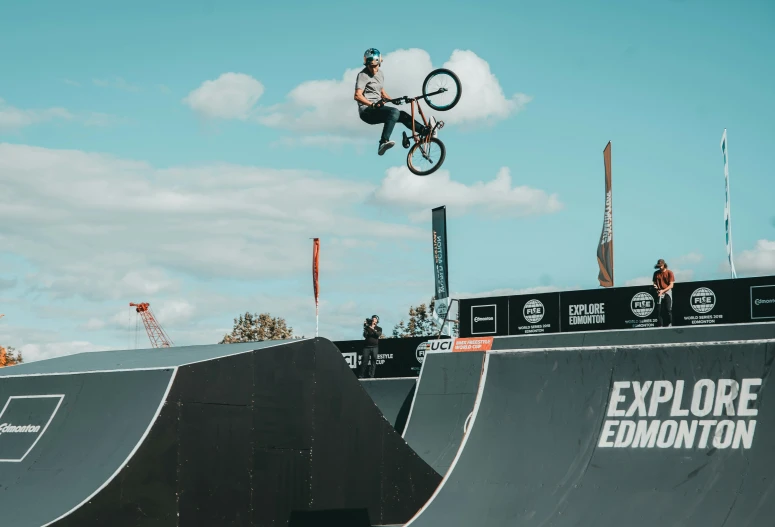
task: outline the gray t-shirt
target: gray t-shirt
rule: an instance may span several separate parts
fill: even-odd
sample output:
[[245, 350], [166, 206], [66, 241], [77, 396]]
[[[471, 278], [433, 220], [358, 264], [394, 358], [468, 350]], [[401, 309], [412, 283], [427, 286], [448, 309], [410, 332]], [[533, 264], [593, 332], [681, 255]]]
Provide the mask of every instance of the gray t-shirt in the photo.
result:
[[[357, 74], [355, 89], [362, 89], [364, 97], [371, 102], [377, 102], [381, 100], [381, 92], [383, 88], [384, 78], [383, 72], [380, 69], [376, 74], [372, 76], [367, 67]], [[359, 112], [360, 112], [369, 107], [357, 100]]]

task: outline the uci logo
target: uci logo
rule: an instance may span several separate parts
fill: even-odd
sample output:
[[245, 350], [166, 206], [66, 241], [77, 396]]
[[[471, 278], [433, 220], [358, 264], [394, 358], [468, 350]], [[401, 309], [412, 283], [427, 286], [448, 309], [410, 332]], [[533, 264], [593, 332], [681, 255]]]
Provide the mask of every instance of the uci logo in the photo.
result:
[[453, 339], [445, 339], [432, 341], [426, 343], [426, 351], [428, 350], [436, 352], [447, 351], [452, 351]]

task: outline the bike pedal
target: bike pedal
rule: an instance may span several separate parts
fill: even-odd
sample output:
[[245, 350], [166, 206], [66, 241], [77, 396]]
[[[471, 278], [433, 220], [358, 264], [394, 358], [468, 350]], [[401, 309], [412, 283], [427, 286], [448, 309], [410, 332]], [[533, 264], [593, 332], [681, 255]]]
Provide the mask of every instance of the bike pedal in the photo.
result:
[[403, 132], [403, 136], [402, 145], [405, 149], [408, 149], [410, 146], [410, 144], [408, 136], [407, 137], [406, 132]]

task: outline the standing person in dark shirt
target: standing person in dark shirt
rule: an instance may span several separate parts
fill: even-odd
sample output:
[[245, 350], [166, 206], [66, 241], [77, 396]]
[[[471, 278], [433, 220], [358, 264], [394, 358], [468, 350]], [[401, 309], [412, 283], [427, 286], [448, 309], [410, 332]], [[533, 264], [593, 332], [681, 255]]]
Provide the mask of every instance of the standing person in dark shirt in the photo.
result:
[[659, 300], [657, 308], [657, 319], [659, 327], [672, 325], [672, 290], [675, 280], [674, 273], [668, 267], [664, 259], [659, 259], [655, 267], [658, 270], [654, 272], [653, 279], [654, 287], [658, 290]]
[[367, 365], [371, 357], [372, 360], [369, 369], [369, 377], [374, 379], [378, 356], [378, 347], [379, 339], [382, 334], [382, 329], [377, 324], [380, 318], [376, 315], [372, 315], [371, 319], [367, 319], [364, 323], [363, 335], [365, 339], [359, 377], [362, 378], [365, 376]]

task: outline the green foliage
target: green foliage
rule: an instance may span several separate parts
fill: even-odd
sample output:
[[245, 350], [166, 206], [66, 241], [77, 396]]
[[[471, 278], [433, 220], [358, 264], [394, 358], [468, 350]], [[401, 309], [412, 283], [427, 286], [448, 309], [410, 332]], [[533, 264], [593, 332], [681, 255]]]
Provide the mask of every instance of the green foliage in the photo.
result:
[[18, 351], [14, 348], [10, 346], [7, 348], [0, 346], [0, 367], [11, 366], [23, 363], [23, 359], [22, 352]]
[[438, 335], [439, 327], [432, 316], [435, 305], [435, 300], [431, 299], [430, 303], [427, 307], [424, 303], [416, 307], [410, 306], [408, 313], [409, 317], [407, 323], [402, 319], [394, 328], [392, 334], [394, 338], [422, 337]]
[[271, 317], [270, 313], [254, 314], [248, 312], [234, 319], [234, 326], [232, 332], [224, 336], [222, 340], [219, 344], [224, 344], [240, 342], [253, 342], [269, 340], [278, 340], [298, 338], [293, 336], [293, 329], [287, 326], [285, 319], [278, 317]]

